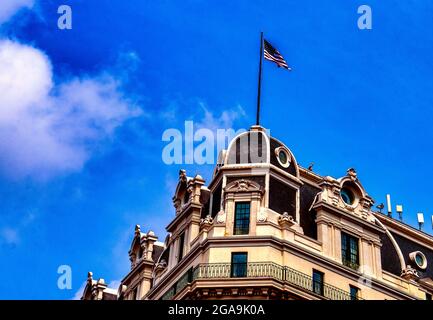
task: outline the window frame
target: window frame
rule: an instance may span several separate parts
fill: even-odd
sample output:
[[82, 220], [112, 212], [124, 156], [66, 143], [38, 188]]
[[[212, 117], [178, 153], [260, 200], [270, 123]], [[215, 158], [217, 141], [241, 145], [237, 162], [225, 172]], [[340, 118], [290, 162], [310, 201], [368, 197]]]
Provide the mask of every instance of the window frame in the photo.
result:
[[[231, 253], [230, 272], [230, 278], [240, 278], [247, 277], [248, 259], [248, 252], [233, 252]], [[235, 262], [234, 256], [243, 256], [245, 257], [245, 261], [241, 262]], [[239, 267], [241, 267], [240, 269], [239, 271]]]
[[341, 231], [341, 248], [342, 264], [354, 270], [358, 270], [360, 265], [360, 239], [348, 233]]
[[[249, 201], [236, 201], [234, 204], [234, 216], [233, 235], [248, 235], [250, 230], [251, 218], [251, 202]], [[238, 214], [241, 215], [239, 214], [247, 215], [245, 214], [247, 213], [243, 212], [242, 213], [238, 212], [238, 206], [245, 205], [247, 204], [248, 206], [248, 212], [247, 217], [238, 218]], [[240, 221], [240, 226], [238, 226], [238, 221]], [[240, 208], [240, 210], [242, 209], [244, 208]]]
[[[349, 285], [349, 287], [350, 297], [352, 301], [355, 300], [359, 300], [360, 294], [360, 289], [358, 287], [351, 285]], [[357, 293], [353, 294], [352, 290], [356, 292]]]
[[[313, 269], [312, 280], [312, 291], [317, 294], [323, 296], [324, 296], [324, 278], [325, 274], [319, 270]], [[321, 280], [319, 281], [318, 282], [315, 278], [316, 275], [320, 277]], [[316, 285], [319, 285], [319, 292], [315, 289], [317, 288]]]

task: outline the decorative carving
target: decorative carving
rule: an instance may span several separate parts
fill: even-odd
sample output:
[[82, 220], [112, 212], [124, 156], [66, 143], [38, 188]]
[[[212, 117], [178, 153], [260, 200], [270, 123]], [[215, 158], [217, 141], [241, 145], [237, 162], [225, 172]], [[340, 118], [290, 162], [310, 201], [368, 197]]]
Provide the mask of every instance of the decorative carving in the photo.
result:
[[412, 280], [412, 281], [420, 279], [419, 278], [419, 276], [417, 270], [413, 268], [409, 265], [407, 265], [406, 269], [403, 270], [401, 276], [402, 277], [407, 280]]
[[265, 222], [267, 221], [267, 217], [268, 217], [267, 213], [264, 208], [260, 208], [259, 212], [258, 210], [257, 218], [257, 222]]
[[279, 216], [278, 221], [278, 223], [281, 225], [279, 226], [285, 227], [285, 226], [289, 227], [295, 224], [293, 217], [286, 212], [283, 213], [283, 214]]
[[141, 233], [141, 229], [140, 225], [136, 225], [135, 228], [135, 236], [139, 236]]
[[226, 221], [226, 213], [222, 210], [218, 212], [217, 217], [217, 221], [216, 219], [217, 224], [224, 224]]
[[187, 181], [186, 170], [182, 169], [179, 172], [179, 180], [183, 182], [186, 182]]
[[348, 176], [352, 179], [350, 180], [356, 181], [357, 179], [357, 174], [355, 169], [353, 168], [349, 168], [347, 171], [347, 176]]
[[161, 259], [161, 261], [160, 262], [156, 264], [155, 269], [156, 273], [160, 273], [161, 272], [167, 267], [167, 263], [165, 259]]
[[212, 215], [207, 215], [205, 218], [201, 219], [200, 224], [200, 229], [204, 229], [204, 230], [208, 231], [211, 226], [212, 225], [214, 220], [211, 216]]
[[89, 271], [88, 274], [88, 276], [87, 281], [91, 283], [92, 283], [93, 279], [93, 273]]
[[335, 206], [339, 206], [340, 192], [340, 186], [339, 182], [335, 179], [329, 176], [327, 176], [323, 178], [323, 179], [319, 184], [323, 189], [323, 190], [320, 197], [321, 201], [323, 201]]
[[233, 192], [231, 193], [242, 192], [258, 192], [262, 194], [264, 191], [263, 187], [258, 184], [258, 183], [248, 180], [244, 179], [240, 179], [232, 182], [227, 185], [223, 190], [227, 193]]

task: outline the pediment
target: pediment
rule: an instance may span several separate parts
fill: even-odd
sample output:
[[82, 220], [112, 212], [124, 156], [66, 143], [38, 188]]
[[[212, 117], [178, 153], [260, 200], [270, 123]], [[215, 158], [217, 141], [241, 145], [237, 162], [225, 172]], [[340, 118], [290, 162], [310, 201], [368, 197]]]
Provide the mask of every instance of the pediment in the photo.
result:
[[227, 185], [224, 189], [225, 193], [252, 193], [256, 192], [263, 193], [264, 191], [263, 187], [261, 186], [257, 183], [253, 181], [246, 179], [240, 179], [232, 182]]

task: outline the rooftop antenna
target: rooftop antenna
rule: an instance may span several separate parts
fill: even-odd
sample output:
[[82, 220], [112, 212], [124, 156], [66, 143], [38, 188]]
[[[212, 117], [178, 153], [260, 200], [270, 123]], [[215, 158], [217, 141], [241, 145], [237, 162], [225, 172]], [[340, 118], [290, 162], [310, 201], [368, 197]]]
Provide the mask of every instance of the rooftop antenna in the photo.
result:
[[432, 229], [433, 227], [433, 214], [431, 218], [432, 222]]
[[417, 216], [418, 218], [419, 230], [422, 231], [422, 227], [424, 223], [424, 217], [423, 213], [418, 213]]
[[403, 206], [401, 205], [396, 205], [396, 212], [397, 212], [399, 216], [399, 219], [402, 223], [403, 221]]
[[388, 194], [386, 195], [387, 205], [388, 217], [392, 217], [392, 213], [391, 198], [390, 194]]

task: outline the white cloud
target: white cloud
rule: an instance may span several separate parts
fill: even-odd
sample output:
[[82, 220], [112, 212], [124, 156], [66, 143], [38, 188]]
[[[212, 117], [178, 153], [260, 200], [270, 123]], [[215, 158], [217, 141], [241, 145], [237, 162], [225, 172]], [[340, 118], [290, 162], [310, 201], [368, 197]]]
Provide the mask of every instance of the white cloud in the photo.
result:
[[94, 146], [99, 142], [111, 136], [115, 128], [121, 125], [126, 119], [139, 115], [142, 111], [122, 95], [119, 82], [108, 73], [95, 77], [87, 77], [75, 78], [65, 83], [55, 83], [53, 79], [52, 67], [49, 59], [43, 52], [30, 46], [7, 40], [0, 40], [0, 172], [18, 178], [28, 176], [45, 179], [62, 173], [80, 170], [91, 155]]
[[34, 4], [34, 0], [1, 0], [0, 5], [0, 24], [4, 23], [17, 13], [20, 10], [24, 8], [32, 8]]
[[236, 120], [238, 120], [246, 115], [244, 110], [240, 104], [236, 108], [232, 109], [225, 110], [221, 113], [219, 117], [216, 117], [212, 112], [208, 110], [207, 106], [201, 101], [199, 104], [202, 109], [203, 109], [204, 115], [203, 119], [197, 124], [197, 128], [206, 128], [212, 131], [216, 132], [217, 129], [234, 129], [233, 127]]

